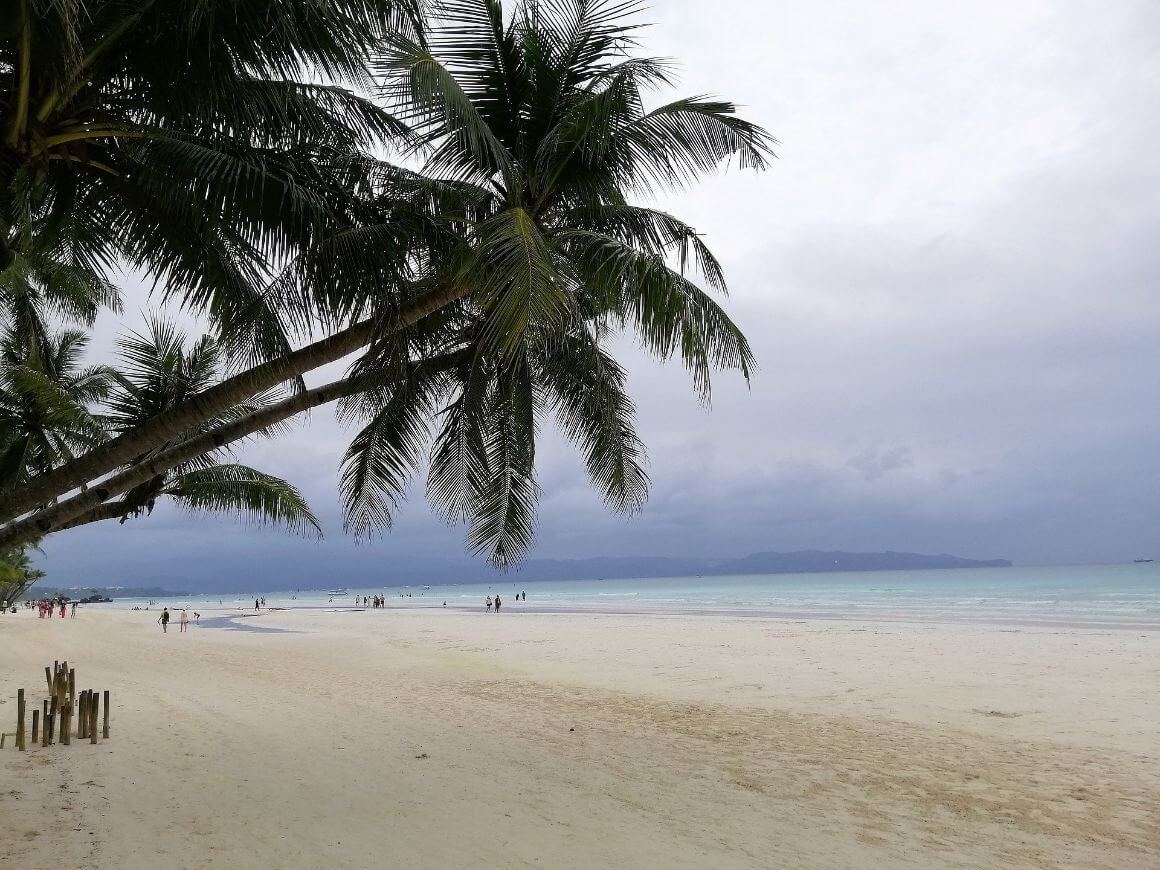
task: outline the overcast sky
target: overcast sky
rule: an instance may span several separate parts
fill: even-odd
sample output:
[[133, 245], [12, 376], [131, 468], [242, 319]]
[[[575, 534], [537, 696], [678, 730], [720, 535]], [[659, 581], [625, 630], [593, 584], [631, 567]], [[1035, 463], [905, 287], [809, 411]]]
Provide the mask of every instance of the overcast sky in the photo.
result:
[[[541, 520], [534, 556], [559, 558], [635, 554], [728, 556], [766, 549], [906, 550], [1038, 563], [1118, 561], [1155, 554], [1160, 501], [1157, 431], [1160, 420], [1160, 163], [1155, 156], [1160, 104], [1160, 4], [1153, 2], [857, 0], [802, 2], [655, 0], [643, 49], [679, 59], [684, 70], [680, 94], [713, 93], [734, 100], [782, 141], [774, 168], [760, 177], [733, 171], [663, 205], [699, 227], [724, 262], [732, 291], [728, 306], [754, 344], [761, 367], [748, 390], [735, 374], [717, 378], [711, 413], [699, 407], [679, 366], [659, 366], [624, 343], [642, 432], [649, 447], [653, 494], [644, 514], [628, 520], [605, 513], [572, 451], [549, 431], [540, 446]], [[463, 553], [462, 528], [446, 528], [430, 515], [419, 485], [394, 530], [372, 545], [357, 545], [342, 536], [336, 492], [336, 468], [348, 438], [323, 409], [286, 439], [245, 449], [243, 460], [290, 479], [304, 490], [328, 526], [321, 544], [220, 519], [196, 521], [169, 507], [125, 526], [71, 531], [46, 544], [51, 581], [109, 582], [164, 575], [269, 573], [291, 564], [295, 575], [391, 574], [392, 566]], [[133, 326], [146, 296], [134, 289], [128, 309]], [[104, 321], [102, 343], [116, 326]]]

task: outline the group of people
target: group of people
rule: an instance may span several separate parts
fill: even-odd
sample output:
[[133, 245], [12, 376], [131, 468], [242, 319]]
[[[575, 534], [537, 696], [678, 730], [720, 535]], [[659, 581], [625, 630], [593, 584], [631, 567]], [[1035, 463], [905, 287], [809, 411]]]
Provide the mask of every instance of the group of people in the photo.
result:
[[[168, 625], [171, 620], [171, 615], [169, 610], [166, 606], [157, 620], [162, 627], [165, 634], [167, 630]], [[189, 616], [186, 609], [182, 608], [179, 613], [179, 629], [182, 633], [188, 630]], [[193, 612], [195, 624], [199, 624], [200, 616], [200, 612]]]
[[[364, 596], [362, 598], [362, 606], [369, 606], [373, 608], [385, 608], [385, 595], [375, 595], [370, 597]], [[356, 606], [358, 602], [356, 597]]]
[[[47, 618], [51, 619], [59, 607], [59, 618], [65, 618], [69, 608], [69, 603], [63, 600], [45, 599], [44, 600], [30, 601], [24, 602], [24, 607], [30, 609], [35, 608], [38, 612], [38, 618], [42, 619]], [[71, 604], [71, 616], [75, 618], [78, 605], [74, 600]]]
[[[487, 596], [485, 605], [487, 612], [494, 612], [498, 613], [503, 603], [498, 592], [494, 597], [494, 601], [492, 596]], [[522, 591], [515, 594], [515, 601], [523, 600], [526, 601], [526, 591]]]

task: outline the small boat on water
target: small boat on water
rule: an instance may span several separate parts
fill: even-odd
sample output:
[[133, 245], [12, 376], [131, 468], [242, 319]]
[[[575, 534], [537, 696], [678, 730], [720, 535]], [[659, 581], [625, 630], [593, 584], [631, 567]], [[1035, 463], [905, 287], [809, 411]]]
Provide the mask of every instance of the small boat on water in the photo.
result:
[[330, 590], [327, 594], [332, 596], [339, 595], [349, 595], [348, 591], [344, 588], [345, 589], [340, 589]]
[[1150, 559], [1134, 559], [1134, 563], [1140, 564], [1141, 563], [1151, 563], [1155, 560], [1148, 558]]

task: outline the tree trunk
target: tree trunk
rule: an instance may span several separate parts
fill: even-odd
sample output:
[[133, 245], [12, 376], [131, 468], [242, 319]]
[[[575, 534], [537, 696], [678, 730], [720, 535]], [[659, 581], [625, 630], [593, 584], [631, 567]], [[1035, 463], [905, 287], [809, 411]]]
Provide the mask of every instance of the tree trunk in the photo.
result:
[[[109, 518], [104, 512], [105, 508], [124, 509], [120, 504], [104, 504], [107, 500], [196, 457], [213, 451], [312, 408], [364, 391], [375, 384], [373, 378], [365, 376], [355, 379], [344, 379], [299, 394], [157, 454], [147, 461], [130, 467], [105, 481], [60, 503], [37, 512], [0, 530], [0, 549], [54, 532]], [[463, 351], [454, 351], [417, 363], [438, 368], [457, 364], [463, 357]]]
[[[47, 504], [71, 490], [125, 465], [137, 457], [263, 391], [343, 357], [367, 345], [375, 336], [376, 324], [368, 319], [278, 359], [264, 363], [219, 383], [173, 408], [91, 450], [53, 471], [35, 478], [0, 502], [0, 521], [11, 520], [38, 506]], [[427, 292], [400, 310], [393, 328], [402, 329], [467, 294], [465, 289], [449, 286]], [[6, 529], [0, 532], [0, 539], [9, 537]], [[15, 523], [7, 528], [13, 529], [23, 524]]]
[[365, 379], [337, 381], [299, 394], [157, 454], [146, 461], [130, 467], [93, 487], [57, 504], [44, 509], [23, 520], [10, 524], [0, 531], [0, 549], [56, 531], [82, 524], [72, 522], [99, 512], [107, 500], [200, 455], [211, 452], [304, 411], [364, 390], [370, 385]]
[[118, 519], [131, 509], [122, 502], [103, 504], [92, 510], [52, 530], [53, 532], [62, 531], [109, 519]]

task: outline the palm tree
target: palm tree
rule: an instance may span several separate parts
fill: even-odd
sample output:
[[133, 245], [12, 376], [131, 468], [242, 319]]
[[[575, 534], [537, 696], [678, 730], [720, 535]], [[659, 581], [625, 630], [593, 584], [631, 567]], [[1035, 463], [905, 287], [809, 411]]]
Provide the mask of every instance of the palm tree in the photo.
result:
[[104, 440], [106, 432], [90, 412], [90, 406], [106, 396], [110, 383], [109, 371], [99, 367], [81, 367], [81, 358], [88, 344], [88, 336], [80, 330], [63, 330], [30, 347], [19, 332], [10, 329], [0, 340], [0, 491], [10, 490], [24, 483], [30, 476], [43, 474]]
[[[742, 167], [764, 168], [773, 142], [760, 128], [735, 116], [732, 104], [704, 97], [678, 99], [647, 110], [645, 92], [670, 83], [670, 69], [660, 60], [627, 57], [639, 4], [622, 0], [567, 0], [519, 3], [509, 21], [495, 0], [448, 0], [440, 6], [446, 17], [421, 41], [397, 34], [377, 62], [396, 113], [423, 138], [428, 155], [422, 174], [450, 184], [472, 209], [458, 216], [460, 242], [432, 265], [427, 282], [472, 286], [456, 317], [445, 314], [436, 342], [440, 350], [461, 349], [457, 364], [445, 371], [412, 364], [392, 387], [346, 403], [369, 417], [347, 454], [342, 484], [350, 529], [361, 533], [390, 523], [390, 514], [430, 442], [428, 497], [448, 521], [469, 521], [468, 546], [503, 566], [522, 558], [532, 540], [537, 494], [534, 466], [537, 420], [549, 411], [584, 455], [592, 481], [613, 510], [631, 512], [643, 506], [648, 483], [623, 370], [606, 350], [608, 336], [627, 327], [660, 360], [678, 355], [690, 371], [698, 394], [708, 401], [712, 368], [752, 370], [752, 354], [740, 330], [687, 272], [693, 268], [711, 290], [726, 290], [721, 267], [693, 228], [668, 213], [633, 203], [632, 197], [683, 186], [734, 155]], [[385, 346], [363, 358], [358, 370], [372, 370], [384, 360], [396, 371], [400, 349]]]
[[[107, 473], [152, 444], [159, 443], [253, 395], [366, 344], [362, 332], [346, 334], [306, 354], [291, 354], [292, 341], [309, 323], [291, 316], [267, 285], [268, 275], [298, 253], [361, 223], [370, 154], [407, 135], [407, 129], [364, 95], [371, 83], [367, 56], [385, 33], [418, 28], [420, 0], [90, 0], [84, 4], [54, 0], [8, 0], [0, 17], [0, 307], [0, 320], [23, 324], [32, 337], [43, 332], [43, 308], [82, 313], [115, 297], [106, 280], [112, 269], [128, 266], [164, 283], [164, 295], [206, 315], [227, 347], [249, 362], [276, 361], [216, 388], [214, 408], [187, 414], [177, 408], [160, 421], [40, 480], [23, 498], [12, 495], [8, 519]], [[378, 233], [374, 240], [377, 278], [406, 261], [407, 249], [389, 258], [384, 245], [399, 235]]]
[[[123, 523], [129, 518], [151, 513], [158, 498], [168, 497], [189, 510], [236, 513], [253, 521], [276, 523], [301, 534], [311, 529], [321, 534], [319, 523], [300, 492], [285, 480], [243, 465], [217, 461], [224, 450], [198, 456], [143, 481], [118, 499], [113, 500], [61, 527], [69, 528], [115, 517]], [[222, 355], [217, 341], [205, 335], [187, 347], [187, 338], [169, 322], [152, 318], [145, 334], [130, 333], [118, 341], [121, 368], [110, 372], [112, 386], [99, 419], [113, 433], [135, 426], [212, 384], [219, 378]], [[273, 396], [260, 396], [204, 424], [201, 430], [189, 431], [173, 443], [158, 445], [157, 452], [192, 439], [222, 423], [251, 415], [269, 403]], [[134, 464], [147, 462], [150, 454], [144, 454]], [[274, 427], [260, 433], [268, 436], [277, 432]]]
[[[627, 327], [659, 358], [681, 357], [706, 402], [713, 368], [737, 368], [747, 377], [753, 360], [742, 333], [692, 276], [697, 273], [710, 290], [726, 290], [720, 266], [694, 229], [668, 213], [633, 202], [655, 191], [681, 188], [734, 157], [743, 168], [764, 169], [774, 141], [762, 129], [736, 116], [733, 104], [704, 97], [683, 98], [646, 109], [647, 94], [670, 84], [670, 68], [662, 61], [630, 56], [639, 4], [630, 0], [522, 0], [507, 19], [495, 0], [443, 0], [430, 30], [392, 34], [375, 62], [388, 110], [410, 127], [424, 166], [419, 174], [380, 163], [373, 176], [384, 236], [402, 227], [417, 242], [409, 253], [410, 282], [388, 293], [383, 282], [353, 280], [369, 269], [366, 251], [337, 234], [302, 252], [277, 288], [279, 298], [332, 315], [328, 338], [226, 381], [103, 446], [42, 486], [51, 492], [110, 471], [135, 455], [258, 391], [370, 344], [348, 378], [300, 394], [153, 456], [149, 469], [126, 469], [101, 483], [107, 493], [125, 492], [159, 469], [309, 407], [354, 395], [343, 410], [366, 419], [343, 468], [349, 527], [361, 533], [389, 523], [395, 503], [432, 444], [429, 496], [449, 520], [471, 519], [470, 546], [504, 565], [519, 558], [530, 541], [535, 509], [534, 449], [537, 420], [550, 410], [584, 453], [592, 479], [615, 510], [639, 508], [648, 488], [622, 371], [605, 348], [610, 334]], [[98, 494], [87, 494], [6, 527], [0, 540], [52, 529], [94, 506]], [[321, 290], [319, 277], [338, 276]], [[41, 493], [31, 486], [22, 503]]]
[[34, 541], [24, 547], [0, 551], [0, 604], [9, 605], [17, 601], [33, 583], [45, 576], [45, 572], [33, 567], [28, 553], [28, 549], [39, 549]]
[[[412, 0], [116, 0], [8, 0], [0, 20], [0, 277], [0, 301], [5, 301], [10, 268], [26, 275], [45, 272], [44, 260], [99, 289], [113, 268], [129, 266], [164, 282], [165, 293], [203, 311], [222, 332], [249, 344], [255, 355], [284, 353], [289, 347], [286, 324], [262, 296], [266, 269], [300, 245], [312, 243], [351, 208], [361, 159], [404, 128], [355, 90], [368, 82], [367, 51], [387, 31], [404, 27], [414, 13]], [[51, 296], [59, 291], [40, 282], [38, 290]]]

